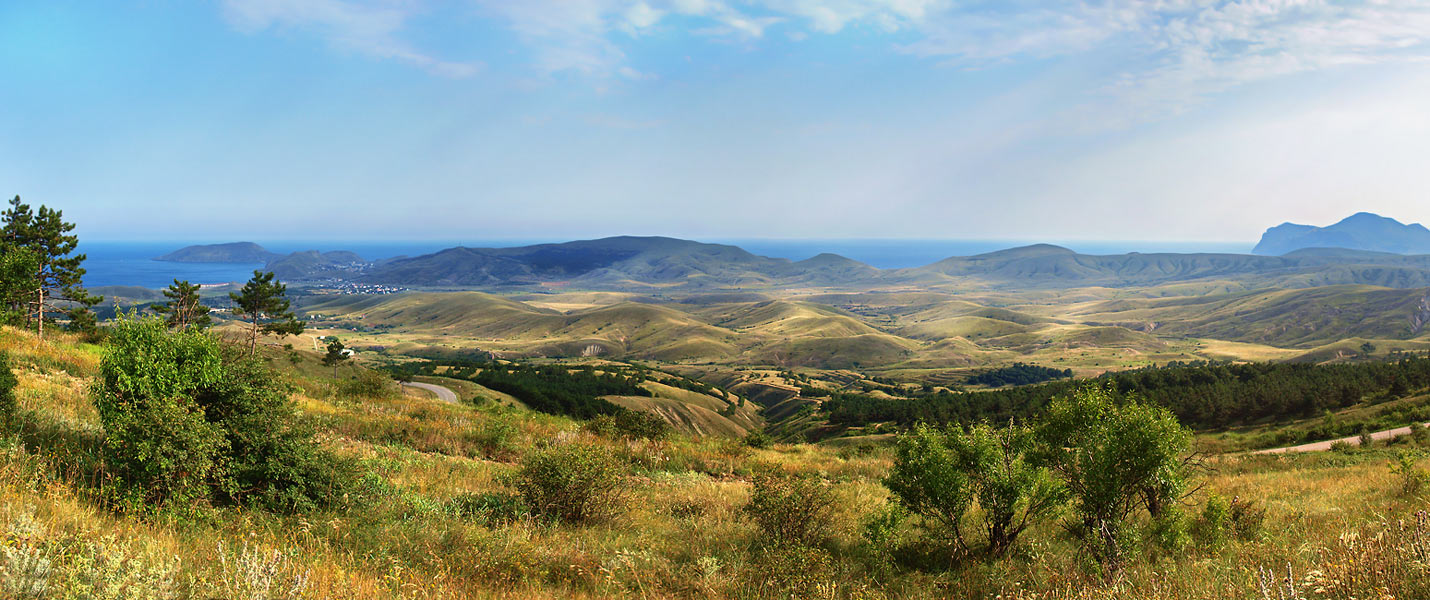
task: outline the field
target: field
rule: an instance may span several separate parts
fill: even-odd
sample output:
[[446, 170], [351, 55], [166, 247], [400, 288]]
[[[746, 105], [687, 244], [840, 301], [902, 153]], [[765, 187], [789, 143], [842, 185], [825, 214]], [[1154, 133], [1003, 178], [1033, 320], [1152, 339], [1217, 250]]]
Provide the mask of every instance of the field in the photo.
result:
[[[0, 535], [6, 597], [76, 597], [151, 598], [174, 597], [291, 598], [598, 598], [617, 596], [664, 598], [943, 598], [1419, 598], [1430, 592], [1430, 505], [1423, 496], [1407, 495], [1387, 463], [1401, 452], [1412, 452], [1425, 467], [1426, 451], [1406, 442], [1357, 451], [1279, 457], [1213, 456], [1195, 478], [1200, 489], [1185, 501], [1194, 528], [1210, 496], [1253, 503], [1266, 517], [1240, 534], [1169, 551], [1150, 541], [1138, 544], [1137, 559], [1116, 578], [1101, 576], [1054, 521], [1035, 528], [1013, 556], [993, 561], [951, 561], [909, 523], [876, 547], [860, 526], [891, 501], [880, 481], [892, 459], [887, 447], [850, 443], [752, 448], [728, 437], [675, 435], [662, 441], [624, 441], [585, 434], [580, 423], [493, 402], [449, 404], [419, 395], [347, 396], [329, 371], [316, 365], [316, 354], [302, 350], [296, 363], [274, 350], [271, 362], [294, 387], [296, 404], [330, 448], [361, 461], [364, 494], [339, 510], [289, 516], [223, 507], [203, 507], [194, 518], [142, 517], [113, 512], [97, 493], [97, 419], [86, 392], [103, 349], [68, 338], [46, 340], [9, 328], [0, 331], [0, 348], [10, 353], [18, 375], [22, 426], [0, 454]], [[625, 465], [626, 492], [610, 518], [589, 524], [560, 524], [472, 509], [483, 495], [509, 493], [509, 475], [526, 456], [553, 440], [582, 441], [608, 448]], [[763, 467], [817, 475], [835, 499], [827, 539], [806, 552], [782, 551], [744, 512], [752, 474]], [[482, 395], [481, 389], [465, 388], [463, 398]]]

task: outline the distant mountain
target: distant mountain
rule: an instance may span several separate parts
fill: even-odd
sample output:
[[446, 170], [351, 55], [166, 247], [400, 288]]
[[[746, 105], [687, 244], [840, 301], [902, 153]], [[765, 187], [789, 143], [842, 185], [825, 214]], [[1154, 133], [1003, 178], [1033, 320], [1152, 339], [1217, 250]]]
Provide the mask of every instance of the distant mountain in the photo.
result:
[[1298, 250], [1310, 248], [1337, 248], [1401, 254], [1430, 254], [1430, 230], [1419, 224], [1402, 224], [1396, 220], [1361, 211], [1331, 226], [1323, 227], [1286, 223], [1268, 229], [1253, 250], [1254, 255], [1283, 255]]
[[737, 247], [658, 237], [621, 237], [512, 248], [451, 248], [428, 255], [384, 261], [352, 274], [357, 281], [415, 287], [483, 289], [556, 285], [592, 289], [695, 292], [803, 287], [850, 289], [888, 287], [1034, 289], [1147, 286], [1186, 282], [1226, 282], [1242, 289], [1269, 287], [1300, 288], [1325, 285], [1364, 284], [1398, 288], [1430, 287], [1430, 256], [1411, 256], [1362, 250], [1306, 249], [1279, 256], [1201, 253], [1133, 253], [1114, 255], [1085, 255], [1062, 247], [1041, 244], [964, 257], [953, 257], [919, 268], [882, 270], [841, 256], [825, 254], [797, 262], [754, 255]]
[[189, 246], [153, 259], [159, 261], [193, 263], [264, 263], [282, 257], [282, 255], [270, 252], [261, 246], [251, 242], [235, 242], [233, 243]]
[[676, 283], [692, 287], [734, 287], [767, 285], [791, 276], [827, 267], [837, 272], [848, 269], [854, 261], [824, 258], [812, 265], [812, 269], [796, 268], [791, 261], [754, 255], [738, 247], [661, 237], [623, 237], [509, 248], [451, 248], [433, 254], [389, 261], [373, 269], [361, 279], [369, 283], [436, 286], [474, 286], [527, 285], [554, 282], [568, 282], [586, 285], [660, 285]]

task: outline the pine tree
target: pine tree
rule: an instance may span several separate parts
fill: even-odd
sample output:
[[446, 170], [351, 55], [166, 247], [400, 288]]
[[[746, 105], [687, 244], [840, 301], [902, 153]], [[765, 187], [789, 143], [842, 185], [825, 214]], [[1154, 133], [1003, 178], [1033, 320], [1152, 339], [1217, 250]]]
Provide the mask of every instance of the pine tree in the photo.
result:
[[337, 366], [342, 362], [348, 360], [349, 356], [345, 353], [345, 346], [334, 336], [327, 345], [327, 351], [322, 360], [323, 364], [333, 367], [335, 379], [337, 376]]
[[13, 427], [17, 406], [15, 390], [18, 386], [18, 380], [11, 369], [8, 354], [0, 350], [0, 432], [7, 432]]
[[32, 292], [38, 288], [36, 276], [38, 269], [38, 262], [32, 252], [26, 248], [9, 248], [0, 243], [0, 324], [22, 325], [28, 316], [28, 302], [32, 297]]
[[166, 322], [170, 328], [205, 330], [211, 326], [210, 308], [202, 304], [198, 293], [200, 285], [176, 279], [163, 293], [169, 301], [151, 307], [158, 313], [167, 315]]
[[[88, 311], [90, 307], [102, 301], [102, 297], [92, 296], [82, 287], [82, 278], [86, 271], [80, 266], [87, 257], [83, 254], [72, 254], [78, 245], [77, 236], [70, 234], [76, 225], [63, 221], [62, 211], [40, 206], [36, 212], [17, 195], [10, 202], [10, 208], [0, 213], [0, 250], [6, 255], [18, 249], [28, 250], [34, 261], [34, 276], [27, 284], [28, 299], [22, 302], [17, 308], [33, 316], [38, 332], [42, 337], [46, 317], [57, 300], [79, 305], [69, 311], [72, 319]], [[25, 306], [33, 306], [33, 314]], [[1, 295], [10, 296], [8, 290]]]
[[250, 321], [249, 336], [249, 345], [250, 355], [255, 354], [257, 340], [260, 333], [267, 333], [281, 336], [301, 334], [304, 329], [304, 323], [297, 320], [286, 297], [286, 286], [275, 279], [274, 273], [255, 270], [253, 276], [238, 293], [230, 293], [230, 299], [235, 303], [235, 314]]

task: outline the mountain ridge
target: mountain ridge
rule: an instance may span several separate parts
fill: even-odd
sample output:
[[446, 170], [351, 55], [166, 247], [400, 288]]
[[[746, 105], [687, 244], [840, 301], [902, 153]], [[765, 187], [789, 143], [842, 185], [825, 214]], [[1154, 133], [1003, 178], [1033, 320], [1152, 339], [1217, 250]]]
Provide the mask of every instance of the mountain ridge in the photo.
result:
[[1283, 255], [1299, 250], [1313, 248], [1338, 248], [1399, 254], [1430, 254], [1430, 230], [1418, 223], [1405, 224], [1393, 219], [1367, 212], [1357, 212], [1329, 226], [1318, 227], [1287, 222], [1268, 229], [1253, 250], [1254, 255]]

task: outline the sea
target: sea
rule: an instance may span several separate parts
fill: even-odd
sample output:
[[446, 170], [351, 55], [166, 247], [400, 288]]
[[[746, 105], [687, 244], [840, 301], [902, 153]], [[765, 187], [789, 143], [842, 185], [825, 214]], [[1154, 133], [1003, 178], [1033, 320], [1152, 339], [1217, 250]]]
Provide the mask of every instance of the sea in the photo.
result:
[[[181, 263], [157, 261], [152, 258], [195, 244], [221, 243], [212, 241], [150, 241], [82, 241], [78, 251], [86, 254], [84, 283], [87, 287], [116, 286], [134, 286], [156, 289], [167, 287], [174, 279], [206, 284], [246, 281], [262, 264]], [[970, 256], [1039, 242], [1016, 240], [798, 239], [705, 239], [700, 241], [738, 246], [754, 254], [798, 261], [823, 253], [833, 253], [883, 269], [918, 267], [954, 256]], [[480, 247], [511, 247], [553, 242], [554, 240], [506, 240], [393, 241], [263, 241], [259, 243], [271, 252], [282, 253], [311, 250], [329, 251], [342, 250], [352, 251], [369, 260], [428, 254], [455, 246]], [[1220, 253], [1250, 253], [1251, 244], [1216, 242], [1114, 241], [1048, 241], [1084, 254], [1119, 254], [1131, 252]]]

